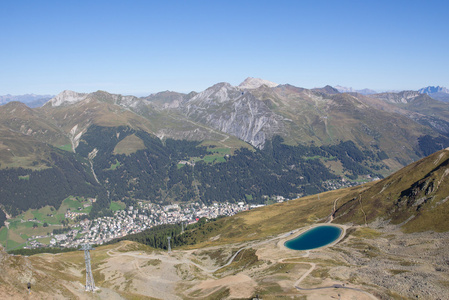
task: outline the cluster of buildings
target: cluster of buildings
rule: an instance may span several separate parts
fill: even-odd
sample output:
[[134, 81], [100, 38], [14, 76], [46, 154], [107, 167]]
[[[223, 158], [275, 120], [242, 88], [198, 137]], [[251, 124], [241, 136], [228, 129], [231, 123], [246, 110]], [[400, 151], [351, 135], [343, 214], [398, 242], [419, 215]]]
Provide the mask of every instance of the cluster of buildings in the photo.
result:
[[[324, 188], [327, 190], [335, 190], [343, 188], [356, 186], [360, 184], [361, 184], [361, 182], [347, 180], [344, 178], [340, 178], [342, 179], [332, 180], [328, 180], [324, 182], [323, 183]], [[363, 185], [363, 182], [367, 182], [380, 180], [380, 178], [378, 177], [372, 177], [369, 175], [365, 175], [364, 177], [364, 181], [361, 181]]]
[[51, 239], [49, 245], [44, 245], [34, 240], [29, 242], [27, 248], [33, 248], [45, 246], [58, 247], [77, 247], [82, 244], [86, 243], [95, 244], [103, 244], [113, 239], [140, 232], [151, 227], [164, 224], [175, 224], [179, 223], [190, 224], [197, 222], [199, 219], [204, 217], [209, 219], [221, 216], [231, 216], [239, 212], [251, 209], [263, 205], [249, 205], [242, 202], [235, 204], [226, 203], [222, 204], [215, 204], [208, 206], [198, 203], [165, 205], [165, 206], [152, 203], [138, 202], [136, 207], [130, 206], [126, 209], [116, 211], [113, 217], [103, 217], [92, 220], [82, 220], [75, 224], [68, 232], [60, 234], [50, 234]]

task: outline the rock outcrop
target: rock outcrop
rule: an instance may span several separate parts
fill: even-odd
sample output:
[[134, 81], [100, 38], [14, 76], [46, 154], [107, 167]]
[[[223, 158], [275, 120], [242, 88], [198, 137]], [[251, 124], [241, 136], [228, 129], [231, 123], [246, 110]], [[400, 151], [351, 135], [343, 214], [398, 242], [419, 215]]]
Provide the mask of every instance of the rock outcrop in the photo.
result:
[[181, 109], [183, 113], [190, 119], [239, 138], [258, 148], [263, 148], [265, 141], [274, 135], [282, 133], [283, 125], [283, 117], [270, 110], [265, 103], [259, 100], [248, 91], [243, 91], [236, 87], [231, 86], [229, 83], [219, 83], [198, 94], [186, 102]]
[[401, 91], [403, 92], [395, 93], [383, 93], [371, 95], [371, 97], [372, 97], [383, 100], [390, 103], [408, 103], [412, 101], [417, 97], [421, 94], [420, 93], [416, 91]]

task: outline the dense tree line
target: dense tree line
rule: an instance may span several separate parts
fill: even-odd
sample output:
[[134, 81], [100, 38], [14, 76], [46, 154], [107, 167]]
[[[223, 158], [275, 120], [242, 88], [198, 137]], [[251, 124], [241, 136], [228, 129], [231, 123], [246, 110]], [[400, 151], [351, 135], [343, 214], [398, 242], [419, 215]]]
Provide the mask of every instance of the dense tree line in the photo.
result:
[[[76, 248], [66, 248], [46, 247], [40, 247], [42, 248], [28, 249], [17, 249], [8, 251], [9, 254], [20, 255], [28, 256], [43, 253], [55, 253], [70, 252], [80, 250]], [[84, 254], [80, 253], [80, 257]]]
[[115, 239], [106, 244], [113, 244], [123, 240], [127, 240], [141, 243], [155, 248], [168, 250], [168, 241], [167, 237], [170, 237], [170, 244], [172, 248], [187, 245], [192, 245], [204, 240], [208, 233], [212, 232], [214, 229], [218, 229], [219, 223], [213, 222], [221, 218], [221, 217], [210, 219], [202, 218], [196, 223], [187, 225], [184, 232], [182, 232], [182, 224], [169, 224], [159, 225], [138, 233]]
[[0, 209], [0, 227], [3, 226], [4, 223], [7, 219], [5, 213], [4, 214], [3, 210]]
[[124, 240], [128, 240], [138, 242], [143, 244], [148, 245], [154, 248], [164, 249], [168, 249], [168, 241], [167, 237], [171, 237], [171, 244], [172, 246], [176, 244], [175, 237], [181, 233], [182, 229], [180, 224], [167, 224], [163, 225], [156, 226], [136, 234], [129, 235], [118, 239], [113, 240], [109, 243], [115, 243]]
[[51, 154], [51, 160], [52, 164], [50, 168], [42, 170], [32, 170], [20, 168], [13, 169], [11, 168], [0, 170], [0, 202], [9, 214], [14, 216], [31, 208], [37, 209], [47, 205], [53, 206], [59, 208], [62, 200], [71, 195], [77, 195], [89, 197], [95, 197], [103, 188], [96, 182], [91, 174], [87, 171], [85, 166], [77, 160], [74, 154], [55, 149]]
[[[100, 181], [105, 183], [111, 200], [121, 200], [131, 204], [132, 199], [150, 199], [162, 203], [167, 199], [175, 199], [179, 201], [200, 200], [206, 203], [245, 200], [249, 202], [261, 202], [264, 195], [282, 195], [286, 197], [294, 197], [299, 193], [314, 193], [325, 190], [320, 183], [325, 180], [336, 178], [318, 159], [304, 159], [303, 156], [326, 155], [325, 151], [317, 147], [295, 146], [284, 146], [282, 138], [276, 137], [263, 151], [257, 150], [240, 149], [223, 163], [209, 164], [199, 161], [194, 167], [188, 165], [178, 168], [177, 162], [192, 157], [201, 157], [208, 154], [205, 147], [199, 147], [199, 142], [168, 140], [163, 143], [159, 139], [144, 132], [129, 130], [125, 128], [108, 128], [94, 127], [87, 132], [82, 143], [83, 154], [87, 154], [95, 148], [99, 151], [94, 161], [95, 170]], [[114, 155], [111, 142], [103, 144], [102, 139], [94, 139], [99, 133], [117, 141], [117, 136], [124, 138], [133, 133], [144, 141], [146, 148], [129, 155]], [[119, 161], [119, 167], [113, 170], [109, 166]], [[200, 183], [197, 187], [193, 187], [194, 180]], [[103, 207], [107, 207], [106, 200]]]
[[64, 227], [59, 229], [53, 229], [53, 231], [52, 231], [54, 235], [59, 234], [63, 234], [72, 230], [72, 229], [69, 225], [68, 227]]
[[369, 169], [362, 165], [361, 163], [369, 158], [372, 158], [378, 161], [379, 159], [377, 155], [370, 151], [366, 150], [364, 154], [352, 141], [341, 141], [338, 145], [333, 145], [321, 146], [321, 150], [322, 149], [331, 155], [336, 157], [342, 164], [345, 170], [351, 172], [354, 179], [359, 175], [364, 175], [373, 173]]
[[[421, 136], [418, 140], [419, 149], [422, 154], [422, 155], [427, 156], [440, 150], [444, 149], [449, 146], [449, 137], [440, 136], [438, 137], [433, 137], [429, 135]], [[420, 154], [419, 152], [418, 155]]]

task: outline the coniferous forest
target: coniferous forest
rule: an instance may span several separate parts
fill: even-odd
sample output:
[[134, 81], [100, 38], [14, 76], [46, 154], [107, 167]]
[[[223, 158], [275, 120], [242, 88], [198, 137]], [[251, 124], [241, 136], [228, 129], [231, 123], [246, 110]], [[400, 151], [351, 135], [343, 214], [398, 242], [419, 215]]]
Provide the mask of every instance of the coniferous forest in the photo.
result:
[[[136, 200], [149, 200], [156, 203], [162, 203], [196, 201], [208, 204], [215, 202], [232, 202], [263, 203], [266, 196], [280, 195], [289, 198], [321, 192], [327, 189], [322, 182], [341, 178], [334, 174], [323, 164], [323, 160], [331, 160], [340, 161], [348, 176], [369, 175], [380, 176], [367, 167], [385, 158], [381, 152], [377, 153], [360, 149], [351, 141], [341, 142], [337, 145], [323, 146], [286, 145], [281, 137], [277, 136], [267, 142], [263, 150], [238, 149], [231, 155], [227, 155], [222, 162], [209, 163], [202, 160], [209, 152], [200, 142], [168, 139], [162, 140], [148, 133], [127, 127], [102, 127], [94, 125], [83, 135], [75, 154], [56, 149], [53, 153], [51, 168], [33, 171], [21, 168], [0, 170], [0, 201], [6, 212], [15, 215], [30, 208], [38, 208], [48, 205], [58, 208], [64, 198], [70, 195], [97, 198], [89, 217], [110, 215], [109, 205], [112, 200], [120, 200], [132, 205]], [[118, 143], [133, 134], [143, 142], [145, 148], [129, 154], [117, 154], [114, 150]], [[88, 157], [95, 149], [96, 155], [91, 161], [99, 183], [97, 183], [91, 171]], [[198, 158], [195, 164], [178, 165], [181, 160], [187, 161], [192, 158]]]
[[214, 222], [222, 217], [211, 219], [202, 218], [196, 223], [187, 225], [183, 233], [181, 224], [169, 224], [159, 225], [135, 234], [128, 235], [124, 237], [112, 240], [106, 244], [113, 244], [125, 240], [133, 241], [150, 246], [150, 247], [168, 250], [168, 241], [167, 237], [170, 237], [170, 244], [172, 248], [179, 247], [185, 245], [193, 245], [207, 238], [207, 234], [217, 229], [218, 223]]

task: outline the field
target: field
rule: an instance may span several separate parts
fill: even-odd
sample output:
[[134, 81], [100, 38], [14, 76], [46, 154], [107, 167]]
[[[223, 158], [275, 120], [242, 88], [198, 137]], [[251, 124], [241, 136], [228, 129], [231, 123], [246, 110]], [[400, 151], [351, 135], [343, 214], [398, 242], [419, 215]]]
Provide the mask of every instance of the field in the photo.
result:
[[[36, 238], [36, 236], [46, 236], [55, 229], [62, 229], [62, 222], [65, 218], [65, 213], [69, 210], [73, 212], [89, 213], [92, 207], [90, 206], [84, 207], [84, 204], [90, 204], [90, 202], [81, 197], [71, 197], [66, 198], [62, 203], [61, 206], [57, 211], [54, 207], [46, 206], [37, 210], [29, 210], [14, 218], [9, 220], [9, 228], [3, 226], [0, 232], [0, 242], [8, 251], [16, 248], [20, 248], [26, 245], [27, 240], [31, 238], [45, 244], [49, 243], [50, 239], [49, 237], [41, 238]], [[120, 203], [114, 203], [114, 208], [122, 207]]]
[[0, 243], [2, 243], [2, 245], [5, 241], [6, 243], [8, 230], [6, 227], [2, 227], [0, 230]]
[[118, 167], [120, 166], [120, 162], [116, 160], [116, 163], [112, 164], [111, 165], [109, 169], [106, 170], [114, 170]]
[[113, 211], [123, 210], [126, 206], [125, 204], [121, 202], [113, 201], [110, 205], [110, 209]]
[[72, 212], [74, 212], [89, 213], [91, 209], [91, 206], [84, 207], [83, 205], [86, 204], [86, 205], [91, 203], [90, 202], [81, 197], [67, 197], [63, 202], [58, 210], [58, 214], [65, 214], [69, 208]]
[[74, 151], [72, 149], [72, 145], [70, 144], [64, 144], [66, 145], [62, 145], [58, 147], [59, 149], [70, 152]]
[[[193, 162], [203, 161], [210, 164], [224, 162], [226, 161], [225, 156], [230, 155], [232, 155], [234, 151], [233, 150], [235, 149], [224, 147], [217, 147], [214, 145], [208, 145], [208, 149], [207, 150], [210, 154], [206, 155], [203, 157], [194, 157], [189, 160]], [[182, 168], [183, 164], [178, 164], [178, 168]]]
[[231, 154], [233, 154], [235, 150], [242, 148], [248, 148], [249, 150], [253, 150], [252, 146], [235, 137], [230, 136], [225, 138], [221, 141], [204, 141], [199, 145], [201, 146], [205, 146], [212, 150], [212, 149], [221, 148], [223, 147], [231, 150]]
[[117, 144], [114, 150], [114, 154], [122, 154], [129, 155], [139, 150], [145, 149], [145, 145], [144, 145], [143, 141], [134, 134], [124, 138], [124, 139]]

